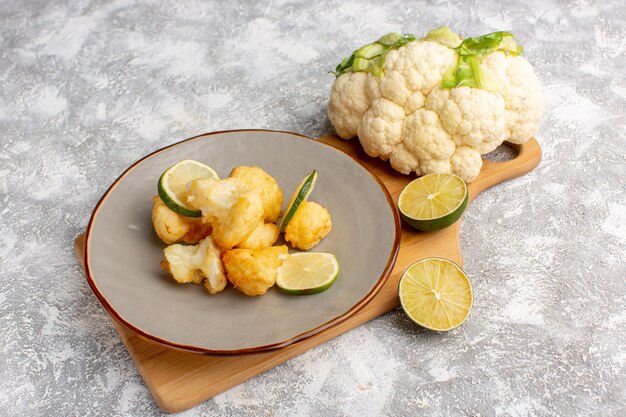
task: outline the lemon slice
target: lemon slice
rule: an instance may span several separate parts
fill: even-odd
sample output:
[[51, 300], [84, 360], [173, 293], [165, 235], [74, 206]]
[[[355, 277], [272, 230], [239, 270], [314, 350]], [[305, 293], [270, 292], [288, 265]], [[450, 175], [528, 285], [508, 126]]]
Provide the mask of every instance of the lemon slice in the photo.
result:
[[196, 161], [187, 159], [180, 161], [165, 171], [160, 178], [158, 182], [158, 194], [165, 204], [173, 211], [184, 216], [191, 217], [201, 217], [201, 211], [189, 208], [185, 202], [186, 189], [187, 183], [196, 179], [208, 177], [217, 179], [219, 178], [216, 172], [208, 166]]
[[399, 297], [402, 308], [409, 318], [419, 325], [435, 331], [445, 331], [453, 329], [462, 324], [468, 316], [473, 303], [473, 293], [471, 284], [465, 273], [454, 263], [448, 260], [439, 258], [428, 258], [415, 263], [408, 268], [401, 277], [399, 287]]
[[431, 174], [420, 177], [408, 184], [399, 196], [398, 206], [401, 216], [407, 223], [419, 230], [426, 231], [433, 231], [442, 229], [449, 226], [459, 219], [466, 207], [468, 200], [468, 191], [465, 182], [458, 176], [451, 174]]
[[284, 232], [287, 226], [302, 203], [306, 200], [313, 190], [317, 179], [317, 173], [314, 169], [310, 174], [308, 174], [298, 186], [292, 196], [279, 226], [280, 232]]
[[276, 282], [278, 287], [286, 293], [294, 295], [305, 295], [319, 293], [326, 290], [333, 284], [339, 273], [339, 266], [336, 257], [330, 253], [316, 252], [293, 253], [283, 264], [279, 269]]

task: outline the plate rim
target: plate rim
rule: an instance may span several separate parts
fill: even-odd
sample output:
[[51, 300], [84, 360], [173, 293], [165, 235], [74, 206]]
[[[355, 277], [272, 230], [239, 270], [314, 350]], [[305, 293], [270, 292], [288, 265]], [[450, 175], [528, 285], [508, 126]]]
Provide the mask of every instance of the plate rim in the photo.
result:
[[[382, 181], [370, 169], [348, 153], [330, 144], [321, 142], [317, 139], [294, 132], [268, 129], [234, 129], [204, 133], [179, 141], [161, 148], [142, 157], [134, 162], [118, 176], [116, 180], [109, 186], [93, 209], [85, 233], [85, 245], [83, 260], [86, 279], [92, 291], [109, 315], [121, 324], [142, 337], [163, 346], [190, 352], [212, 355], [232, 355], [258, 353], [283, 348], [335, 327], [353, 316], [372, 300], [380, 291], [390, 276], [396, 261], [400, 247], [401, 229], [400, 217], [394, 201], [387, 188]], [[120, 181], [138, 165], [144, 161], [168, 149], [183, 143], [215, 135], [240, 132], [256, 132], [286, 134], [313, 141], [321, 145], [326, 146], [349, 157], [369, 174], [378, 184], [386, 198], [393, 215], [395, 228], [395, 234], [391, 252], [386, 265], [381, 275], [368, 293], [354, 305], [341, 314], [322, 324], [286, 340], [270, 344], [239, 349], [209, 349], [202, 347], [183, 344], [162, 338], [147, 332], [137, 327], [122, 317], [108, 301], [98, 288], [92, 275], [89, 263], [89, 251], [92, 225], [102, 204]]]

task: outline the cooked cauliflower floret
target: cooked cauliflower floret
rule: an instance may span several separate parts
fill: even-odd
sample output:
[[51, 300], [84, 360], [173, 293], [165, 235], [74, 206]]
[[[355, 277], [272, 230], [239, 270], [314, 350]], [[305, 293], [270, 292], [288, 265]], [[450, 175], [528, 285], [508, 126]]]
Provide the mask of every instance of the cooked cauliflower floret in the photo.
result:
[[227, 283], [220, 255], [220, 251], [216, 246], [211, 237], [207, 237], [197, 245], [190, 246], [177, 244], [171, 245], [164, 249], [165, 260], [162, 263], [162, 268], [171, 273], [174, 279], [179, 283], [192, 283], [199, 284], [204, 281], [204, 285], [208, 291], [212, 294], [222, 291], [225, 287]]
[[237, 245], [238, 248], [242, 248], [259, 250], [270, 247], [275, 243], [279, 235], [279, 229], [277, 225], [273, 223], [268, 223], [260, 222], [259, 224], [246, 239]]
[[264, 212], [262, 200], [258, 193], [249, 188], [242, 180], [235, 178], [220, 179], [204, 178], [192, 181], [188, 186], [188, 204], [194, 208], [202, 211], [202, 218], [205, 223], [211, 224], [213, 230], [211, 235], [217, 244], [224, 249], [232, 248], [246, 239], [262, 221]]
[[218, 244], [224, 248], [230, 248], [235, 246], [243, 241], [254, 231], [261, 220], [263, 215], [262, 204], [257, 194], [251, 194], [258, 197], [257, 199], [247, 198], [242, 198], [232, 207], [226, 220], [214, 224], [214, 229], [212, 235]]
[[223, 258], [224, 265], [227, 273], [227, 277], [233, 286], [247, 295], [254, 296], [265, 294], [268, 289], [273, 286], [276, 280], [278, 269], [289, 256], [287, 247], [283, 245], [260, 250], [244, 249], [234, 249], [225, 251]]
[[332, 225], [330, 214], [327, 209], [316, 203], [307, 201], [302, 203], [285, 229], [285, 240], [289, 241], [293, 247], [303, 250], [309, 250], [319, 243], [330, 232]]
[[183, 216], [176, 213], [167, 207], [158, 195], [153, 197], [152, 221], [154, 229], [161, 240], [168, 244], [173, 244], [181, 241], [193, 244], [197, 243], [211, 233], [211, 226], [202, 222], [202, 220]]
[[189, 182], [187, 186], [187, 201], [190, 207], [197, 209], [202, 211], [203, 221], [209, 223], [227, 217], [230, 209], [238, 200], [241, 195], [249, 191], [243, 182], [235, 179], [225, 179], [201, 178]]
[[283, 201], [283, 194], [275, 179], [262, 169], [256, 166], [237, 166], [231, 172], [229, 176], [232, 178], [237, 178], [244, 182], [249, 188], [259, 193], [263, 202], [264, 220], [269, 223], [276, 222], [281, 214], [281, 209]]

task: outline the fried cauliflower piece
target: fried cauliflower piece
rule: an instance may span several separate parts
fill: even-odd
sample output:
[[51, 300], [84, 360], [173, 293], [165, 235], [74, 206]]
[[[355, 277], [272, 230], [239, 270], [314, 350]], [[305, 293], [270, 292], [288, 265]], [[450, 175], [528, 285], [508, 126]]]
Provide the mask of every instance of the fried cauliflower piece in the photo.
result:
[[234, 249], [225, 251], [223, 258], [224, 265], [227, 272], [227, 277], [233, 286], [245, 294], [251, 296], [256, 296], [265, 294], [268, 289], [273, 286], [276, 280], [278, 269], [289, 256], [287, 245], [266, 248], [261, 250], [243, 249]]
[[212, 236], [221, 247], [226, 248], [232, 248], [247, 238], [254, 230], [262, 218], [263, 214], [261, 203], [247, 198], [242, 198], [232, 207], [226, 220], [215, 224]]
[[194, 208], [202, 211], [202, 221], [211, 225], [213, 230], [211, 235], [217, 244], [224, 249], [230, 249], [243, 241], [250, 235], [263, 219], [264, 212], [261, 197], [241, 180], [236, 178], [219, 179], [203, 178], [192, 181], [188, 186], [188, 204]]
[[241, 195], [249, 190], [240, 180], [227, 179], [200, 178], [189, 182], [187, 186], [187, 202], [190, 207], [202, 211], [203, 222], [210, 223], [218, 220], [227, 216], [230, 209], [237, 201]]
[[211, 237], [207, 237], [198, 244], [191, 246], [177, 244], [171, 245], [164, 249], [165, 260], [161, 262], [162, 268], [169, 272], [178, 283], [192, 283], [199, 284], [203, 282], [206, 289], [212, 294], [222, 291], [227, 284], [227, 281], [221, 259], [221, 253]]
[[331, 218], [327, 209], [316, 203], [307, 201], [302, 203], [285, 229], [285, 239], [291, 243], [294, 248], [305, 250], [309, 250], [319, 243], [331, 231], [332, 225]]
[[264, 223], [262, 220], [257, 227], [253, 231], [246, 239], [236, 246], [240, 248], [259, 250], [270, 247], [277, 241], [279, 234], [279, 229], [277, 225], [273, 223]]
[[244, 182], [249, 188], [258, 192], [263, 202], [264, 216], [265, 222], [272, 223], [277, 221], [281, 214], [281, 209], [283, 201], [283, 194], [275, 179], [262, 169], [256, 166], [237, 166], [231, 172], [229, 176], [232, 178], [237, 178]]
[[203, 223], [201, 219], [196, 219], [180, 215], [169, 209], [159, 196], [153, 196], [152, 222], [154, 229], [157, 234], [162, 241], [168, 244], [173, 244], [181, 241], [192, 244], [196, 244], [211, 233], [211, 225]]

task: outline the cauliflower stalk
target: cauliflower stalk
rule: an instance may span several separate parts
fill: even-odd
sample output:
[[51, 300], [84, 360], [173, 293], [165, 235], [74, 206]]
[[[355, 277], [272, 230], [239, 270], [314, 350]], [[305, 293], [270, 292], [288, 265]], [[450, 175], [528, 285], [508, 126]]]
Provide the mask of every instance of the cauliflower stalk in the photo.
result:
[[463, 40], [446, 26], [432, 31], [424, 38], [417, 40], [411, 35], [387, 34], [377, 41], [361, 48], [340, 63], [335, 72], [337, 78], [333, 84], [328, 107], [328, 115], [339, 136], [347, 140], [357, 136], [366, 153], [390, 162], [393, 168], [404, 174], [454, 173], [469, 183], [478, 176], [482, 165], [481, 155], [492, 151], [505, 141], [518, 144], [525, 142], [536, 132], [543, 112], [541, 86], [530, 64], [521, 56], [522, 48], [515, 43], [513, 35], [506, 32], [497, 32]]

